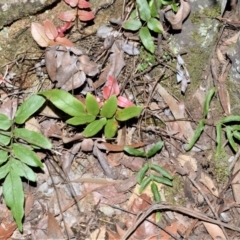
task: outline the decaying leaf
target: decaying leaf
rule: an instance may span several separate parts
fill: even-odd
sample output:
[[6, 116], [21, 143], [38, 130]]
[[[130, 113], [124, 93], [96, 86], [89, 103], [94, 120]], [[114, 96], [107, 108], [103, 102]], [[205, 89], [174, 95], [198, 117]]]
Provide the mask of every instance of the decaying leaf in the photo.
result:
[[47, 71], [52, 81], [56, 83], [56, 88], [61, 88], [67, 91], [81, 87], [85, 83], [86, 79], [86, 75], [91, 76], [95, 76], [98, 72], [98, 65], [90, 60], [88, 56], [84, 55], [82, 51], [78, 49], [74, 48], [68, 48], [61, 46], [55, 46], [47, 48], [45, 55], [46, 65]]
[[180, 6], [178, 11], [176, 15], [172, 16], [166, 16], [167, 20], [169, 21], [171, 25], [174, 30], [181, 30], [182, 28], [183, 21], [186, 19], [189, 14], [191, 10], [191, 6], [190, 3], [183, 0], [180, 0], [181, 5]]

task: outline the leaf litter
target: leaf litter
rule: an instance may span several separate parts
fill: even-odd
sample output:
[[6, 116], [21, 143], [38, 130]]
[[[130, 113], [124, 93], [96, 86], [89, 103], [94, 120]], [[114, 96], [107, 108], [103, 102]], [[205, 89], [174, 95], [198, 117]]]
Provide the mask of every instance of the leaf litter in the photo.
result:
[[[118, 125], [118, 134], [121, 138], [108, 141], [104, 137], [86, 138], [81, 135], [83, 129], [67, 125], [62, 119], [63, 113], [45, 105], [34, 117], [27, 120], [25, 127], [50, 138], [55, 149], [50, 153], [37, 152], [45, 163], [43, 171], [37, 174], [38, 186], [34, 189], [36, 196], [28, 194], [25, 203], [25, 218], [33, 217], [33, 227], [24, 223], [25, 231], [21, 234], [16, 230], [16, 225], [10, 217], [9, 211], [2, 206], [3, 217], [1, 221], [0, 239], [8, 239], [11, 235], [25, 237], [30, 235], [38, 239], [65, 239], [70, 236], [74, 239], [104, 239], [107, 235], [109, 239], [158, 239], [159, 235], [163, 239], [179, 238], [185, 236], [198, 237], [202, 234], [207, 237], [227, 239], [235, 235], [239, 236], [239, 229], [231, 219], [237, 218], [240, 214], [228, 212], [230, 208], [236, 207], [239, 202], [238, 191], [239, 165], [235, 165], [232, 178], [220, 184], [215, 177], [217, 167], [203, 160], [208, 153], [204, 151], [205, 140], [213, 137], [209, 131], [200, 137], [198, 144], [203, 150], [196, 152], [184, 152], [184, 144], [191, 140], [197, 121], [187, 107], [184, 98], [179, 101], [164, 80], [159, 82], [153, 65], [148, 66], [145, 72], [138, 72], [136, 64], [141, 64], [141, 51], [139, 42], [134, 39], [124, 38], [128, 34], [105, 27], [103, 33], [99, 33], [95, 40], [103, 44], [98, 55], [92, 55], [82, 48], [83, 44], [76, 44], [72, 41], [63, 35], [75, 26], [68, 23], [57, 28], [49, 19], [42, 24], [33, 24], [31, 30], [35, 40], [41, 47], [47, 47], [44, 54], [38, 60], [36, 67], [39, 80], [47, 76], [51, 81], [47, 89], [60, 88], [75, 94], [77, 99], [83, 99], [87, 92], [93, 92], [100, 103], [114, 94], [118, 97], [120, 107], [135, 105], [145, 105], [147, 111], [134, 124]], [[151, 190], [147, 189], [141, 194], [133, 187], [138, 186], [136, 174], [148, 160], [164, 167], [175, 176], [172, 190], [162, 185], [158, 185], [163, 205], [156, 205]], [[220, 102], [226, 115], [230, 114], [231, 107], [226, 88], [226, 45], [236, 42], [237, 37], [226, 39], [219, 47], [216, 58], [211, 62], [213, 76], [218, 84], [218, 94]], [[14, 86], [15, 73], [11, 71], [1, 77], [1, 91], [2, 103], [0, 111], [12, 119], [15, 114], [18, 104], [23, 102], [24, 97], [17, 100], [15, 96], [18, 92]], [[174, 59], [175, 67], [174, 72], [175, 78], [180, 84], [179, 90], [188, 97], [192, 82], [184, 56], [176, 55]], [[169, 8], [165, 8], [166, 18], [173, 30], [179, 30], [184, 26], [184, 21], [190, 13], [190, 2], [181, 0], [177, 13], [168, 16]], [[144, 151], [156, 143], [156, 139], [165, 141], [165, 147], [151, 159], [128, 156], [123, 150], [126, 145]], [[85, 9], [90, 6], [87, 1], [64, 1], [71, 6]], [[70, 11], [59, 17], [72, 22], [74, 13]], [[77, 18], [84, 20], [93, 16], [80, 11]], [[225, 220], [212, 217], [212, 206], [214, 206], [214, 214], [225, 216]], [[186, 180], [188, 176], [198, 183], [199, 189]], [[204, 94], [199, 94], [197, 97], [204, 107]], [[178, 196], [182, 192], [184, 200], [181, 208]], [[194, 199], [184, 198], [191, 191]], [[160, 222], [156, 222], [156, 214], [160, 212]], [[231, 184], [233, 190], [230, 194], [226, 191]], [[179, 188], [183, 181], [185, 184], [184, 189]], [[167, 67], [167, 61], [159, 63]], [[178, 177], [177, 171], [184, 173]], [[202, 204], [207, 209], [204, 213]], [[224, 202], [225, 209], [220, 201]], [[61, 205], [56, 207], [58, 201]], [[104, 42], [98, 38], [104, 38]], [[127, 233], [132, 231], [131, 236]]]

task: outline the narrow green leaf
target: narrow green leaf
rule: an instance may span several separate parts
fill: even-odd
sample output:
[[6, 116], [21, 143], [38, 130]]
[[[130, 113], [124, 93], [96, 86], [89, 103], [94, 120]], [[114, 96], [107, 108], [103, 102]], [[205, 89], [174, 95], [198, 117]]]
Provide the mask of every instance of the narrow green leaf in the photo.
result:
[[233, 138], [233, 136], [232, 129], [230, 127], [226, 127], [226, 132], [227, 138], [231, 147], [232, 147], [235, 152], [237, 152], [237, 146]]
[[173, 3], [173, 1], [171, 0], [161, 0], [162, 4], [165, 5], [169, 5]]
[[43, 167], [43, 165], [41, 161], [34, 152], [27, 147], [21, 144], [15, 143], [12, 145], [13, 152], [16, 158], [17, 158], [23, 162], [29, 165], [29, 166], [38, 167]]
[[22, 231], [22, 220], [24, 213], [24, 208], [23, 210], [24, 204], [24, 195], [21, 178], [19, 176], [16, 172], [16, 171], [12, 169], [9, 173], [5, 180], [3, 184], [3, 189], [4, 199], [7, 205], [11, 210], [13, 216], [16, 221], [19, 230]]
[[19, 160], [12, 158], [10, 158], [11, 168], [15, 170], [17, 174], [21, 177], [24, 177], [30, 181], [34, 182], [36, 181], [36, 177], [35, 174], [31, 168], [29, 167], [24, 163], [19, 161]]
[[228, 116], [220, 120], [219, 123], [223, 124], [231, 122], [240, 122], [240, 116], [238, 115], [230, 115], [232, 116]]
[[164, 142], [162, 141], [157, 142], [147, 153], [146, 155], [149, 159], [150, 158], [156, 154], [159, 150], [161, 150], [164, 144]]
[[120, 121], [125, 121], [135, 117], [139, 116], [143, 108], [138, 106], [129, 106], [131, 107], [127, 107], [123, 109], [117, 111], [116, 114], [116, 119]]
[[5, 178], [8, 173], [9, 173], [11, 165], [10, 166], [9, 160], [7, 163], [0, 167], [0, 179], [1, 179]]
[[0, 133], [0, 144], [4, 145], [5, 146], [6, 146], [10, 143], [11, 139], [11, 137], [2, 133]]
[[155, 164], [149, 164], [150, 169], [151, 169], [162, 175], [162, 176], [167, 178], [171, 180], [173, 179], [172, 175], [166, 170], [163, 168]]
[[47, 138], [46, 138], [42, 135], [36, 132], [28, 130], [24, 128], [17, 128], [13, 131], [15, 139], [16, 138], [20, 138], [24, 140], [29, 143], [42, 148], [47, 149], [51, 149], [52, 147], [52, 145]]
[[[3, 150], [0, 150], [0, 165], [4, 163], [4, 161], [5, 163], [8, 158], [8, 152]], [[0, 167], [1, 169], [1, 165]]]
[[96, 118], [95, 116], [85, 113], [81, 113], [81, 114], [79, 113], [80, 116], [74, 117], [71, 118], [66, 121], [66, 123], [76, 126], [77, 125], [82, 125], [84, 124], [93, 122]]
[[140, 16], [140, 17], [143, 21], [147, 21], [151, 18], [151, 14], [149, 6], [147, 0], [136, 0], [136, 1], [138, 8]]
[[124, 151], [128, 153], [130, 155], [137, 157], [146, 157], [146, 153], [137, 149], [131, 147], [125, 146], [124, 149]]
[[103, 128], [107, 121], [107, 119], [105, 118], [103, 118], [99, 120], [96, 120], [93, 122], [87, 125], [87, 126], [83, 132], [83, 135], [86, 137], [91, 137], [95, 135]]
[[5, 115], [1, 113], [0, 114], [0, 129], [3, 130], [7, 130], [11, 127], [12, 123], [10, 119]]
[[104, 134], [107, 139], [113, 138], [116, 134], [118, 127], [118, 123], [114, 118], [112, 119], [108, 119], [106, 124], [104, 128]]
[[149, 167], [149, 165], [150, 164], [146, 163], [144, 165], [140, 170], [137, 175], [137, 181], [139, 185], [141, 184], [145, 176], [147, 171], [148, 171]]
[[208, 113], [210, 105], [210, 102], [214, 94], [215, 94], [216, 88], [212, 88], [207, 94], [205, 99], [204, 104], [203, 112], [204, 118], [207, 118]]
[[148, 28], [146, 27], [142, 27], [139, 32], [139, 36], [141, 40], [141, 41], [146, 49], [152, 53], [154, 53], [155, 49], [154, 41], [153, 40]]
[[151, 184], [151, 191], [152, 191], [155, 202], [159, 203], [160, 201], [161, 203], [161, 197], [159, 192], [158, 189], [157, 185], [153, 182]]
[[22, 124], [31, 116], [38, 110], [39, 110], [41, 106], [45, 103], [46, 99], [42, 96], [38, 95], [32, 95], [32, 96], [22, 103], [22, 104], [18, 109], [15, 116], [14, 121], [18, 124]]
[[153, 175], [153, 181], [157, 181], [156, 182], [164, 184], [169, 186], [173, 186], [172, 181], [171, 182], [168, 178], [156, 176], [157, 175]]
[[152, 180], [151, 175], [149, 176], [143, 180], [141, 184], [139, 189], [139, 193], [141, 194], [147, 186]]
[[222, 143], [222, 127], [221, 123], [218, 123], [216, 126], [216, 137], [217, 149], [216, 154], [218, 157], [221, 153]]
[[115, 95], [114, 95], [110, 97], [104, 104], [101, 110], [100, 115], [103, 117], [108, 118], [112, 118], [115, 113], [117, 109], [117, 99]]
[[235, 132], [234, 130], [233, 135], [236, 139], [240, 140], [240, 133], [236, 131]]
[[96, 98], [92, 95], [93, 94], [87, 93], [85, 105], [86, 105], [86, 109], [88, 113], [92, 115], [97, 116], [99, 112], [99, 105], [97, 101], [96, 102]]
[[41, 95], [45, 96], [51, 103], [64, 112], [70, 115], [71, 116], [78, 116], [79, 114], [84, 112], [84, 105], [78, 100], [69, 93], [63, 90], [57, 89], [41, 92], [38, 94]]
[[240, 131], [240, 125], [232, 125], [227, 127], [230, 129], [232, 130], [230, 131]]
[[137, 31], [142, 25], [141, 21], [137, 19], [132, 19], [125, 21], [123, 24], [123, 28], [129, 30], [133, 31]]
[[163, 31], [163, 27], [160, 21], [159, 21], [155, 18], [151, 18], [147, 23], [148, 28], [153, 31], [157, 33], [162, 33]]
[[194, 134], [192, 138], [189, 143], [185, 149], [187, 151], [189, 151], [191, 148], [192, 150], [192, 148], [197, 141], [201, 135], [201, 134], [204, 129], [205, 125], [205, 121], [204, 119], [200, 121], [195, 131], [194, 130]]
[[178, 10], [179, 9], [177, 4], [176, 3], [172, 3], [171, 6], [173, 11], [176, 13]]

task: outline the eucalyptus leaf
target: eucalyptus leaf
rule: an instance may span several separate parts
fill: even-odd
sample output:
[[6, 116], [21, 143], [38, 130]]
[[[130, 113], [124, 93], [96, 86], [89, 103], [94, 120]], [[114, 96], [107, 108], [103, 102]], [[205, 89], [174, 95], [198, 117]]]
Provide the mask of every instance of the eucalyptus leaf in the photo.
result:
[[22, 124], [31, 116], [38, 110], [40, 109], [45, 102], [46, 100], [43, 96], [37, 95], [32, 95], [32, 96], [22, 103], [22, 105], [18, 108], [16, 113], [15, 116], [14, 121], [18, 124]]
[[4, 199], [6, 204], [11, 210], [13, 216], [16, 221], [19, 231], [23, 230], [22, 224], [22, 220], [24, 213], [24, 208], [23, 210], [24, 202], [24, 194], [23, 190], [22, 181], [21, 179], [14, 169], [11, 169], [11, 170], [7, 176], [3, 184], [3, 189]]
[[101, 118], [100, 120], [96, 120], [87, 125], [87, 126], [83, 132], [82, 134], [86, 137], [91, 137], [97, 134], [105, 125], [107, 121], [107, 119], [105, 118]]
[[194, 130], [194, 134], [188, 145], [186, 146], [185, 150], [188, 151], [191, 149], [192, 149], [192, 148], [197, 141], [201, 135], [201, 134], [204, 129], [205, 125], [205, 121], [204, 119], [200, 121], [195, 131]]
[[96, 98], [92, 95], [93, 94], [87, 93], [85, 105], [86, 105], [86, 109], [88, 113], [92, 115], [97, 116], [99, 112], [99, 105], [97, 101], [96, 102]]
[[13, 132], [15, 138], [19, 138], [24, 140], [29, 143], [42, 148], [45, 149], [51, 149], [52, 147], [52, 145], [47, 138], [46, 138], [42, 135], [34, 131], [28, 130], [24, 128], [15, 128]]
[[142, 27], [139, 32], [139, 36], [144, 46], [149, 52], [154, 53], [155, 49], [155, 47], [154, 42], [150, 33], [148, 27]]
[[82, 114], [78, 114], [81, 116], [73, 117], [71, 118], [66, 121], [66, 123], [76, 126], [77, 125], [82, 125], [84, 124], [93, 122], [96, 118], [97, 117], [90, 114], [84, 113], [80, 113]]
[[112, 118], [115, 113], [116, 113], [117, 107], [117, 99], [115, 95], [114, 95], [110, 97], [104, 104], [100, 112], [100, 115], [103, 117], [108, 118]]
[[161, 150], [164, 144], [164, 142], [162, 141], [160, 141], [155, 144], [154, 145], [150, 150], [149, 149], [146, 155], [149, 159], [150, 158], [156, 154], [159, 150]]
[[125, 121], [135, 117], [139, 116], [143, 108], [138, 106], [129, 106], [131, 107], [127, 107], [123, 109], [117, 111], [116, 114], [116, 119], [119, 121]]
[[107, 139], [113, 138], [116, 134], [118, 127], [118, 123], [114, 118], [112, 119], [108, 119], [106, 124], [104, 128], [104, 134]]
[[11, 127], [12, 123], [10, 119], [5, 115], [1, 113], [0, 114], [0, 130], [7, 130]]
[[27, 147], [21, 144], [15, 143], [12, 144], [13, 153], [15, 156], [17, 158], [23, 162], [30, 166], [37, 167], [43, 167], [43, 165], [42, 163], [36, 154], [31, 150]]
[[38, 94], [44, 96], [55, 106], [64, 112], [70, 115], [71, 116], [79, 116], [79, 113], [83, 113], [84, 111], [84, 105], [78, 100], [69, 93], [63, 90], [57, 89], [41, 92]]

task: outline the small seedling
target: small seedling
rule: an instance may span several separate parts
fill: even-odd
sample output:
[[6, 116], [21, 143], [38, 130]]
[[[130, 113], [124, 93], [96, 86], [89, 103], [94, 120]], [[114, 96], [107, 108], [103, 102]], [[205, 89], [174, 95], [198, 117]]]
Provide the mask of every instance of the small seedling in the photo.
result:
[[[140, 186], [139, 193], [141, 194], [147, 186], [151, 183], [151, 190], [153, 194], [154, 201], [157, 202], [161, 202], [161, 197], [156, 183], [155, 182], [164, 184], [165, 185], [169, 186], [173, 186], [172, 182], [173, 178], [170, 173], [163, 168], [155, 164], [150, 163], [146, 163], [139, 171], [137, 176], [137, 180]], [[161, 150], [164, 144], [162, 141], [159, 141], [148, 151], [146, 153], [143, 151], [129, 147], [124, 147], [124, 151], [133, 156], [138, 157], [150, 158], [154, 156], [155, 154]], [[160, 216], [158, 211], [157, 216], [158, 221]]]
[[119, 122], [123, 122], [133, 118], [139, 116], [143, 108], [139, 106], [129, 106], [122, 109], [118, 108], [118, 101], [116, 95], [113, 95], [107, 99], [107, 100], [100, 104], [92, 94], [88, 93], [85, 100], [85, 104], [79, 101], [69, 93], [63, 90], [55, 89], [39, 93], [41, 95], [45, 96], [51, 103], [64, 112], [71, 116], [66, 122], [69, 124], [76, 126], [82, 125], [86, 125], [86, 127], [82, 133], [84, 137], [90, 137], [94, 136], [98, 133], [104, 128], [104, 134], [107, 139], [111, 138], [115, 136], [119, 125]]
[[3, 180], [3, 194], [6, 205], [10, 208], [19, 230], [22, 231], [22, 220], [24, 213], [24, 195], [22, 183], [22, 177], [29, 181], [36, 182], [36, 177], [31, 167], [43, 167], [43, 164], [36, 154], [34, 149], [44, 149], [49, 150], [52, 148], [52, 144], [42, 135], [38, 133], [21, 127], [29, 117], [35, 113], [45, 102], [45, 97], [34, 95], [26, 100], [18, 109], [12, 122], [5, 114], [0, 114], [0, 123], [1, 121], [0, 130], [0, 179]]

